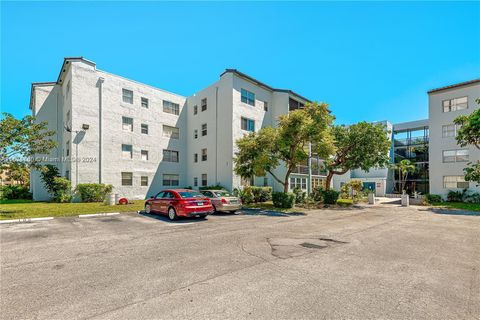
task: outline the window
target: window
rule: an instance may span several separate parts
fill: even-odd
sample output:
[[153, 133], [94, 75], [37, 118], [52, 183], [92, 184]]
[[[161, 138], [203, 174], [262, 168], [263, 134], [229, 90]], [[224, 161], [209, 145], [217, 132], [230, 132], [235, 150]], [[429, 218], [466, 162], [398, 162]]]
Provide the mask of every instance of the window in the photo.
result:
[[206, 136], [207, 134], [207, 124], [202, 124], [201, 128], [202, 136]]
[[66, 156], [68, 157], [70, 155], [70, 151], [69, 147], [70, 145], [70, 141], [67, 141], [66, 144]]
[[179, 175], [177, 174], [163, 174], [163, 185], [166, 186], [178, 186], [179, 184]]
[[163, 136], [166, 137], [173, 139], [179, 139], [179, 128], [163, 125]]
[[146, 124], [141, 124], [141, 133], [144, 134], [148, 134], [148, 125]]
[[202, 174], [201, 179], [202, 179], [201, 184], [202, 182], [202, 186], [206, 186], [208, 185], [207, 174]]
[[241, 101], [250, 105], [255, 106], [255, 94], [251, 92], [244, 89], [241, 89]]
[[264, 111], [267, 112], [268, 112], [268, 102], [266, 101], [262, 102], [264, 103]]
[[129, 131], [133, 132], [133, 118], [126, 117], [122, 117], [122, 129], [125, 131]]
[[195, 187], [198, 186], [198, 177], [194, 177], [194, 183], [193, 183]]
[[202, 112], [206, 110], [207, 110], [207, 98], [205, 98], [201, 100], [201, 110]]
[[132, 186], [133, 184], [133, 173], [131, 172], [121, 172], [121, 185], [124, 186]]
[[163, 160], [167, 162], [179, 162], [179, 152], [177, 151], [164, 149], [163, 152]]
[[69, 180], [70, 180], [70, 172], [71, 171], [67, 170], [65, 172], [65, 178]]
[[149, 100], [147, 98], [143, 97], [141, 99], [141, 106], [145, 108], [148, 108], [149, 106]]
[[195, 153], [194, 156], [194, 162], [197, 163], [198, 161], [198, 153]]
[[198, 112], [198, 106], [196, 105], [194, 105], [193, 109], [193, 113], [195, 116]]
[[456, 134], [455, 129], [455, 125], [453, 124], [449, 124], [451, 125], [443, 125], [442, 128], [442, 137], [455, 137]]
[[132, 145], [130, 145], [122, 144], [122, 157], [128, 159], [132, 159], [133, 155], [132, 150]]
[[202, 149], [202, 161], [206, 161], [207, 159], [207, 149], [205, 148], [206, 149]]
[[164, 100], [163, 103], [163, 112], [172, 114], [177, 115], [179, 115], [179, 104], [174, 103], [166, 100]]
[[133, 91], [126, 89], [122, 89], [122, 96], [123, 102], [131, 104], [133, 104]]
[[303, 190], [307, 190], [307, 178], [293, 177], [291, 177], [290, 180], [290, 189], [293, 190], [296, 188], [299, 188]]
[[148, 176], [141, 176], [140, 183], [141, 186], [148, 186]]
[[465, 182], [464, 176], [444, 176], [443, 179], [443, 187], [446, 189], [453, 188], [457, 188], [464, 189], [469, 188], [469, 182]]
[[292, 111], [298, 109], [303, 109], [305, 107], [304, 104], [294, 99], [290, 98], [289, 99], [289, 111]]
[[147, 150], [141, 150], [141, 160], [148, 161], [149, 157], [148, 152]]
[[198, 131], [196, 128], [194, 131], [194, 139], [197, 139], [198, 137]]
[[465, 162], [469, 161], [469, 150], [465, 149], [461, 149], [457, 150], [449, 150], [443, 151], [443, 161], [444, 163], [453, 162]]
[[266, 187], [268, 186], [268, 178], [266, 177], [264, 177], [263, 182], [263, 186]]
[[251, 132], [255, 131], [255, 121], [251, 119], [241, 117], [241, 128], [242, 130], [251, 131]]
[[443, 107], [443, 112], [449, 112], [466, 109], [468, 108], [468, 98], [466, 97], [462, 97], [460, 98], [456, 98], [442, 101]]

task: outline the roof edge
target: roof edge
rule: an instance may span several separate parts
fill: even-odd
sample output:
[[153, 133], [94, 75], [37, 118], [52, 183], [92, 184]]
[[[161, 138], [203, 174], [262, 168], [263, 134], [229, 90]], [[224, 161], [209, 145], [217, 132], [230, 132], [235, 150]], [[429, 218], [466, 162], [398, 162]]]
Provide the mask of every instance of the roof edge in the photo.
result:
[[428, 94], [447, 90], [460, 87], [469, 85], [477, 83], [480, 83], [480, 78], [476, 79], [475, 79], [447, 86], [437, 88], [427, 91]]

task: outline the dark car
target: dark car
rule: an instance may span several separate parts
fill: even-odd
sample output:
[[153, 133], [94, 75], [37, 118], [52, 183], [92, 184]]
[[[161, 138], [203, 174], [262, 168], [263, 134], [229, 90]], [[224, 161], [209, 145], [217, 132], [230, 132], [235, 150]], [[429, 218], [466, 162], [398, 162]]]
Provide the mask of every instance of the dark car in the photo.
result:
[[145, 212], [150, 213], [156, 213], [168, 215], [170, 220], [174, 220], [181, 216], [186, 217], [205, 217], [214, 212], [214, 209], [210, 200], [210, 199], [198, 192], [187, 189], [169, 189], [160, 191], [157, 195], [146, 200], [145, 205]]

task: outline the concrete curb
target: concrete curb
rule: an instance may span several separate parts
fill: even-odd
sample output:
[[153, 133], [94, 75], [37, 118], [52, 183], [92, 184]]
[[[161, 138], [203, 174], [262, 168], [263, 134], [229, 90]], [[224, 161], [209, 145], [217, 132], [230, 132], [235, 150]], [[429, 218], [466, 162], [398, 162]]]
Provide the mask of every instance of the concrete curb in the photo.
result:
[[6, 220], [0, 220], [0, 224], [15, 223], [27, 223], [31, 222], [42, 221], [52, 220], [55, 218], [53, 217], [43, 217], [41, 218], [26, 218], [22, 219]]
[[118, 215], [121, 213], [119, 212], [113, 212], [109, 213], [104, 213], [92, 214], [88, 214], [78, 215], [79, 218], [83, 218], [94, 217], [107, 216]]

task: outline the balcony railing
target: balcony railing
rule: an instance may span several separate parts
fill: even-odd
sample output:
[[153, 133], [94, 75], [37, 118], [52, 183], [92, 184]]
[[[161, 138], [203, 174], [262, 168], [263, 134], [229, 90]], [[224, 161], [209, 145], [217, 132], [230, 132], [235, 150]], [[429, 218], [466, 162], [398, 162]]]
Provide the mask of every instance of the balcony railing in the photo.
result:
[[[301, 166], [297, 166], [292, 173], [299, 174], [303, 174], [308, 175], [309, 173], [309, 167], [305, 165], [299, 165]], [[312, 175], [318, 175], [325, 176], [327, 173], [326, 169], [322, 168], [314, 167], [312, 167]]]
[[395, 147], [406, 146], [412, 145], [425, 144], [429, 142], [429, 138], [427, 137], [418, 137], [414, 138], [410, 138], [398, 139], [394, 139], [394, 145]]

